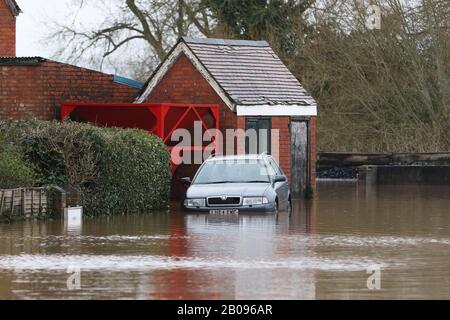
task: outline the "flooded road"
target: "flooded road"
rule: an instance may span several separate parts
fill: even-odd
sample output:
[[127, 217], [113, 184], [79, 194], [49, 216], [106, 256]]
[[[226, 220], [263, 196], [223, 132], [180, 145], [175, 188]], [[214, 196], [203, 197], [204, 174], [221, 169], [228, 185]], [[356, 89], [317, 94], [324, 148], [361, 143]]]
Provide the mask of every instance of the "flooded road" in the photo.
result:
[[184, 215], [175, 210], [147, 215], [85, 219], [81, 229], [67, 229], [61, 221], [43, 222], [26, 222], [0, 226], [0, 299], [196, 299], [392, 299], [409, 298], [450, 299], [450, 187], [410, 186], [396, 186], [362, 187], [353, 182], [319, 182], [319, 197], [313, 201], [296, 201], [292, 216], [286, 214], [259, 216], [226, 216]]

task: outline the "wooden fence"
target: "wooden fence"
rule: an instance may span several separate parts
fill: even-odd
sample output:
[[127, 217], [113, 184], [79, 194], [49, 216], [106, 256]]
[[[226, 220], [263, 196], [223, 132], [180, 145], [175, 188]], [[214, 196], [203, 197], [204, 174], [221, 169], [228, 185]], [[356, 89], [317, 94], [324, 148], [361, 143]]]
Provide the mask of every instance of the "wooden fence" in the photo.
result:
[[43, 218], [49, 215], [49, 203], [48, 188], [23, 188], [19, 189], [0, 190], [0, 220], [10, 220], [28, 218]]

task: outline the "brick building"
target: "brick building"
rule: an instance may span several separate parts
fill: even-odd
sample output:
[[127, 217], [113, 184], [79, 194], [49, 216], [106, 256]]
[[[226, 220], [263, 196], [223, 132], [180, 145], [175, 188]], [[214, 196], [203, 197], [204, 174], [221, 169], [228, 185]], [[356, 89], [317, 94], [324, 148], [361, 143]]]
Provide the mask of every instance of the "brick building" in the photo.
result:
[[9, 56], [16, 56], [16, 24], [15, 20], [21, 11], [15, 0], [6, 0], [4, 1], [0, 1], [0, 55]]
[[39, 57], [16, 57], [16, 17], [21, 11], [15, 0], [0, 0], [0, 119], [9, 118], [17, 119], [30, 118], [36, 118], [47, 120], [58, 118], [62, 101], [72, 101], [125, 102], [132, 101], [141, 89], [139, 85], [123, 78], [53, 61]]
[[[276, 55], [266, 41], [254, 41], [182, 38], [150, 78], [136, 102], [145, 103], [165, 102], [193, 104], [218, 104], [220, 108], [220, 124], [222, 133], [227, 129], [267, 129], [269, 137], [260, 139], [256, 148], [260, 154], [262, 151], [275, 152], [282, 168], [291, 180], [294, 194], [304, 193], [308, 188], [315, 189], [316, 145], [316, 126], [317, 106], [315, 101]], [[279, 134], [279, 146], [272, 149], [271, 132], [275, 128]], [[196, 167], [178, 174], [188, 173], [192, 175]], [[247, 150], [237, 150], [241, 153]]]
[[[220, 128], [223, 133], [227, 129], [260, 129], [268, 134], [260, 136], [255, 146], [237, 149], [233, 152], [243, 153], [253, 149], [260, 153], [266, 151], [275, 155], [279, 160], [280, 165], [290, 179], [294, 195], [303, 195], [308, 188], [315, 189], [316, 143], [316, 126], [317, 106], [315, 101], [305, 90], [265, 41], [254, 41], [181, 38], [144, 86], [130, 80], [38, 57], [15, 57], [15, 33], [16, 17], [21, 11], [15, 0], [0, 0], [0, 119], [5, 118], [21, 119], [26, 118], [59, 119], [63, 102], [123, 104], [122, 112], [127, 112], [126, 103], [150, 103], [218, 105], [220, 112]], [[198, 166], [180, 166], [176, 176], [193, 175]], [[278, 133], [279, 144], [274, 148], [274, 132]]]

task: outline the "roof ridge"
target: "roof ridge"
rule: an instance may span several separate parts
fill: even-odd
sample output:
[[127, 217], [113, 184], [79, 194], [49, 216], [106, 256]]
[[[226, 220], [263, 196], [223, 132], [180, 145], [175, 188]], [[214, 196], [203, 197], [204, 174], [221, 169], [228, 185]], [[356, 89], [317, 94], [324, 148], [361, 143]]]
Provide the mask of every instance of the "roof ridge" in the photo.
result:
[[34, 59], [47, 60], [46, 58], [39, 56], [24, 56], [20, 57], [16, 56], [1, 56], [0, 54], [0, 59], [18, 59], [16, 60]]
[[250, 40], [232, 39], [210, 38], [196, 38], [183, 36], [182, 39], [185, 43], [190, 44], [199, 44], [212, 45], [219, 46], [217, 45], [234, 46], [239, 46], [260, 47], [270, 47], [269, 43], [264, 40]]
[[33, 57], [24, 57], [4, 56], [0, 56], [0, 66], [7, 66], [32, 65], [36, 65], [45, 61], [48, 61], [46, 60], [48, 59], [37, 56]]

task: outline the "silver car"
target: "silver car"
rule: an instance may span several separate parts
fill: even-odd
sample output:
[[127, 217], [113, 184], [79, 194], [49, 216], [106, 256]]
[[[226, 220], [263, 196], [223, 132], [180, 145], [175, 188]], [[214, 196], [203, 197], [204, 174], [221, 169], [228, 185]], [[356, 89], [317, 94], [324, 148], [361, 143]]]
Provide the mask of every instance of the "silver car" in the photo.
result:
[[182, 183], [189, 185], [183, 206], [186, 211], [207, 212], [211, 214], [236, 214], [246, 212], [261, 212], [274, 213], [280, 210], [291, 210], [291, 200], [288, 179], [271, 155], [262, 155], [245, 155], [212, 157], [205, 161], [196, 174], [192, 181], [189, 177], [181, 179]]

